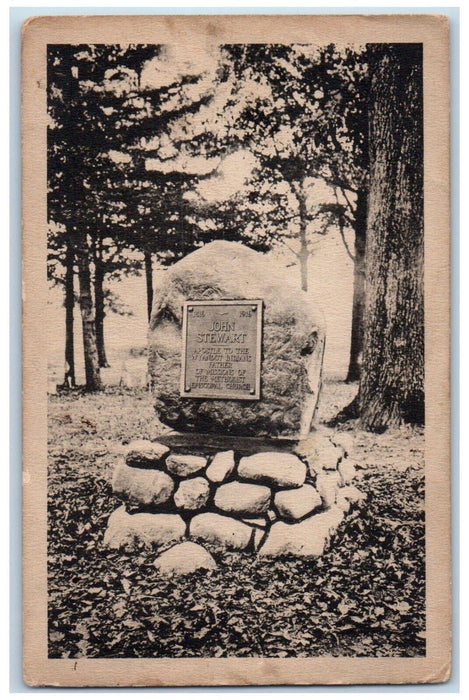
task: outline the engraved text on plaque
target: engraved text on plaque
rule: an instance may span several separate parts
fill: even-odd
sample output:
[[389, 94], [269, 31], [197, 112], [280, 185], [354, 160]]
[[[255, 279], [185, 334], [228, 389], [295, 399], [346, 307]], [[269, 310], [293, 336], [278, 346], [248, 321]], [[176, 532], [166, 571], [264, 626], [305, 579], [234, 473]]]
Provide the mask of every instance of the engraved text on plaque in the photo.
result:
[[235, 301], [188, 301], [184, 303], [183, 314], [183, 351], [181, 381], [181, 397], [257, 400], [260, 398], [260, 378], [262, 323], [262, 311], [263, 305], [261, 300], [237, 300]]

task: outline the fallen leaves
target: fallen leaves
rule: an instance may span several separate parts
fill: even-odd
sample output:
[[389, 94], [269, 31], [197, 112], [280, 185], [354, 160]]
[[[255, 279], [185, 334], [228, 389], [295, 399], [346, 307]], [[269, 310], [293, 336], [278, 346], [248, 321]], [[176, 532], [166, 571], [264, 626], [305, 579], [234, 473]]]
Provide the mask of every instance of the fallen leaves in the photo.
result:
[[127, 579], [123, 578], [121, 581], [121, 584], [124, 591], [128, 594], [130, 593], [132, 587], [130, 581]]
[[[106, 657], [270, 656], [278, 658], [300, 656], [412, 656], [425, 654], [424, 519], [424, 487], [422, 469], [397, 470], [379, 465], [362, 470], [360, 488], [368, 493], [367, 505], [349, 513], [326, 555], [315, 561], [287, 559], [270, 562], [255, 559], [251, 554], [212, 552], [221, 566], [216, 572], [192, 574], [177, 580], [157, 577], [152, 566], [156, 553], [143, 550], [130, 554], [103, 549], [102, 540], [108, 517], [119, 504], [109, 490], [113, 455], [103, 455], [101, 442], [116, 443], [138, 436], [151, 437], [153, 410], [144, 406], [141, 397], [108, 392], [93, 396], [58, 396], [52, 398], [50, 440], [48, 534], [49, 558], [49, 654], [53, 658]], [[90, 433], [83, 433], [81, 425], [88, 412]], [[381, 451], [385, 449], [385, 437], [379, 436]], [[406, 449], [412, 450], [411, 437], [406, 438]], [[366, 436], [367, 450], [371, 439]]]

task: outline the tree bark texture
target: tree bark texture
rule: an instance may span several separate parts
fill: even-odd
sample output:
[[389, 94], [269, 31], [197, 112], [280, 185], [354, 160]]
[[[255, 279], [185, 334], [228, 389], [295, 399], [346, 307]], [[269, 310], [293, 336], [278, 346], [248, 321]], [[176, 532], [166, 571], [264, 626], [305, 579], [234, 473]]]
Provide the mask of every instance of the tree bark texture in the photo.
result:
[[105, 316], [104, 305], [104, 291], [103, 287], [104, 279], [104, 269], [102, 261], [102, 254], [99, 239], [94, 244], [93, 250], [94, 256], [94, 288], [95, 310], [96, 340], [99, 365], [102, 368], [110, 367], [106, 355], [104, 337], [104, 320]]
[[366, 241], [366, 294], [363, 363], [358, 402], [361, 426], [368, 430], [379, 432], [402, 422], [424, 423], [424, 324], [423, 269], [424, 244], [423, 227], [423, 117], [422, 46], [418, 44], [380, 44], [368, 46], [371, 79], [369, 124], [370, 170], [370, 183]]
[[91, 280], [89, 250], [86, 240], [82, 240], [77, 251], [80, 308], [82, 319], [86, 388], [89, 391], [98, 391], [102, 389], [96, 339], [96, 333], [95, 318], [91, 288]]
[[367, 190], [358, 190], [355, 217], [354, 273], [351, 338], [349, 367], [346, 382], [359, 381], [361, 372], [364, 328], [365, 292], [365, 255], [367, 211]]
[[153, 277], [152, 254], [148, 251], [144, 251], [144, 258], [145, 274], [146, 282], [147, 304], [147, 309], [148, 321], [150, 321], [153, 301]]
[[74, 273], [75, 255], [72, 241], [68, 239], [66, 245], [65, 274], [65, 296], [64, 300], [65, 312], [65, 356], [64, 387], [71, 388], [76, 386], [75, 371], [74, 344], [74, 304], [75, 300], [74, 291]]

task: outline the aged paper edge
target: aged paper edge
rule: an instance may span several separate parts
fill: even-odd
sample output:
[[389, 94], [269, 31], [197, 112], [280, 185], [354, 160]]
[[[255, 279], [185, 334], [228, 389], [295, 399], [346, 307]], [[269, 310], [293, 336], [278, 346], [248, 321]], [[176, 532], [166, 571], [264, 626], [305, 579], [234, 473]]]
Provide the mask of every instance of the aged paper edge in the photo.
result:
[[[450, 455], [450, 269], [449, 190], [449, 87], [448, 18], [440, 15], [260, 16], [120, 16], [39, 17], [28, 19], [23, 28], [22, 64], [23, 204], [23, 327], [24, 418], [23, 425], [23, 519], [24, 679], [30, 686], [158, 686], [435, 683], [449, 680], [451, 664]], [[42, 350], [46, 346], [47, 330], [42, 318], [47, 295], [46, 260], [46, 45], [50, 43], [174, 43], [184, 41], [196, 44], [229, 42], [310, 43], [424, 42], [425, 231], [426, 493], [427, 656], [423, 658], [315, 658], [280, 659], [274, 658], [98, 659], [60, 660], [47, 658], [47, 522], [46, 499], [47, 475], [47, 360]]]

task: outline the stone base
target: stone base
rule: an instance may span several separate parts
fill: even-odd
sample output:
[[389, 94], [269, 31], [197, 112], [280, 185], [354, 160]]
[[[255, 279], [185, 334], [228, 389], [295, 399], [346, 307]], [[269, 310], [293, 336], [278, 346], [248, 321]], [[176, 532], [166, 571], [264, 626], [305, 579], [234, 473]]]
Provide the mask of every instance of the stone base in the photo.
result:
[[[194, 540], [202, 546], [257, 552], [264, 557], [292, 556], [306, 558], [321, 556], [343, 519], [353, 506], [364, 501], [367, 496], [350, 483], [356, 474], [354, 463], [345, 457], [345, 451], [334, 444], [326, 434], [320, 432], [301, 443], [282, 440], [262, 440], [250, 438], [225, 438], [221, 441], [214, 436], [206, 443], [199, 434], [199, 441], [190, 440], [192, 435], [171, 434], [175, 451], [168, 450], [168, 435], [159, 443], [135, 442], [127, 448], [127, 464], [117, 464], [113, 483], [114, 491], [125, 503], [110, 518], [104, 541], [105, 546], [130, 548], [142, 545], [158, 549], [166, 547], [175, 540]], [[174, 562], [174, 572], [187, 573], [200, 567], [176, 565], [185, 549], [178, 548], [156, 566], [162, 572], [172, 568]], [[125, 508], [140, 506], [140, 512], [132, 516]], [[166, 488], [165, 479], [174, 482], [174, 490]], [[146, 461], [143, 469], [128, 464], [142, 464], [143, 454]], [[125, 489], [120, 483], [125, 469]], [[147, 480], [151, 487], [151, 499], [148, 495]], [[201, 556], [204, 565], [212, 560]], [[220, 451], [220, 447], [229, 447], [229, 450]], [[197, 561], [203, 553], [199, 548]], [[142, 449], [142, 460], [137, 452]], [[148, 513], [150, 502], [153, 513]], [[284, 449], [271, 449], [275, 445]], [[141, 504], [136, 503], [141, 495]]]

